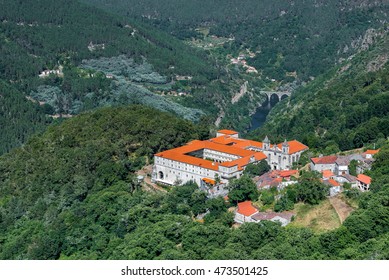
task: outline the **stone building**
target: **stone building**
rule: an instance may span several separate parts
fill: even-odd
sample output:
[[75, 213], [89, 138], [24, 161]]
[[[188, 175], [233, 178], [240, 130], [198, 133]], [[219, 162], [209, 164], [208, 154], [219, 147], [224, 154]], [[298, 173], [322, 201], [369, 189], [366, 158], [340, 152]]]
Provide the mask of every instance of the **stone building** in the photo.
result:
[[309, 148], [305, 145], [295, 140], [274, 145], [271, 145], [267, 136], [263, 142], [253, 141], [239, 138], [238, 132], [230, 130], [221, 130], [217, 132], [217, 137], [205, 141], [195, 140], [183, 146], [155, 154], [152, 176], [153, 181], [161, 184], [174, 185], [181, 184], [192, 181], [203, 187], [222, 184], [227, 185], [230, 180], [241, 176], [246, 166], [251, 163], [256, 164], [262, 160], [266, 160], [270, 164], [272, 169], [281, 170], [290, 169], [293, 163], [299, 160], [301, 153]]

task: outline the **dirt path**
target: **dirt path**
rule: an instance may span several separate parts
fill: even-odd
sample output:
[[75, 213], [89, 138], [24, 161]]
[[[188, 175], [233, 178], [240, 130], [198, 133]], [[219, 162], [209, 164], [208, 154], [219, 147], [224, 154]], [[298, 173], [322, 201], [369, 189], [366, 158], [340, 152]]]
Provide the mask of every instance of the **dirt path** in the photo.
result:
[[334, 196], [329, 199], [331, 204], [334, 208], [340, 219], [341, 223], [343, 223], [346, 218], [354, 211], [354, 209], [348, 205], [338, 196]]
[[157, 191], [166, 192], [168, 191], [155, 184], [151, 182], [152, 165], [146, 165], [148, 166], [144, 166], [141, 170], [137, 171], [137, 175], [140, 175], [144, 177], [144, 182], [143, 180], [142, 186], [147, 190], [152, 190]]

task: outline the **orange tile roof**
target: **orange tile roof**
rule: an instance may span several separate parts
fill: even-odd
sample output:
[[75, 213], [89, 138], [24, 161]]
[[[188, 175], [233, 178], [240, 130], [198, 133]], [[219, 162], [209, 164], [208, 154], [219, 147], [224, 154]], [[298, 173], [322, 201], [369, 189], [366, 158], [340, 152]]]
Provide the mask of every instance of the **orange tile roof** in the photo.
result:
[[279, 171], [279, 173], [278, 173], [280, 177], [289, 177], [298, 173], [298, 170], [282, 170], [284, 171]]
[[246, 201], [244, 202], [238, 203], [238, 208], [237, 212], [247, 217], [252, 215], [258, 212], [258, 210], [254, 207], [252, 205], [251, 201]]
[[325, 178], [329, 178], [335, 175], [334, 174], [331, 170], [323, 170], [322, 173], [323, 176], [321, 177]]
[[378, 153], [379, 151], [379, 149], [375, 150], [368, 150], [365, 152], [363, 153], [365, 154], [369, 154], [374, 155]]
[[215, 185], [216, 183], [216, 181], [212, 179], [206, 178], [202, 178], [202, 182], [203, 181], [208, 184]]
[[363, 174], [359, 174], [357, 178], [357, 180], [367, 185], [371, 184], [371, 177], [368, 176]]
[[242, 168], [250, 163], [250, 160], [253, 155], [255, 159], [255, 161], [259, 161], [265, 159], [266, 159], [266, 155], [261, 152], [255, 152], [250, 156], [244, 157], [236, 160], [220, 163], [221, 166], [230, 167], [238, 165], [238, 168]]
[[225, 145], [231, 144], [235, 144], [239, 142], [243, 142], [239, 139], [234, 138], [224, 135], [221, 136], [213, 138], [212, 137], [209, 141], [216, 143], [222, 144]]
[[[286, 142], [289, 144], [289, 153], [287, 154], [292, 154], [298, 152], [303, 151], [309, 148], [307, 146], [296, 140]], [[276, 146], [280, 149], [282, 149], [282, 147], [283, 143], [281, 143]]]
[[337, 156], [325, 156], [321, 157], [311, 158], [311, 161], [315, 164], [335, 164], [336, 159], [337, 161]]
[[261, 149], [263, 148], [263, 143], [261, 142], [259, 142], [251, 140], [246, 140], [242, 141], [236, 144], [235, 146], [238, 147], [245, 149], [246, 148], [253, 147]]
[[336, 181], [333, 179], [329, 179], [328, 181], [331, 185], [335, 187], [340, 186], [340, 184]]
[[224, 134], [228, 135], [232, 135], [237, 134], [239, 133], [236, 131], [226, 129], [222, 129], [224, 130], [220, 130], [216, 132]]

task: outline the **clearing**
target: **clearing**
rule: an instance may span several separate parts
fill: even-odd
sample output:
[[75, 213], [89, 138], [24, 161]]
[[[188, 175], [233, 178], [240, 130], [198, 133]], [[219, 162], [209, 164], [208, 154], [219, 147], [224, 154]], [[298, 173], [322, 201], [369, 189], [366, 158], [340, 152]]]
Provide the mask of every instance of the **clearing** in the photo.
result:
[[296, 217], [294, 221], [289, 225], [294, 226], [303, 227], [307, 227], [311, 229], [316, 232], [322, 232], [331, 230], [337, 228], [342, 224], [337, 213], [332, 205], [329, 200], [330, 199], [326, 199], [317, 205], [312, 205], [301, 203], [295, 204]]
[[353, 208], [349, 205], [339, 196], [335, 196], [330, 198], [329, 199], [329, 200], [331, 204], [337, 213], [338, 216], [341, 222], [342, 224], [346, 218], [354, 211], [354, 208]]

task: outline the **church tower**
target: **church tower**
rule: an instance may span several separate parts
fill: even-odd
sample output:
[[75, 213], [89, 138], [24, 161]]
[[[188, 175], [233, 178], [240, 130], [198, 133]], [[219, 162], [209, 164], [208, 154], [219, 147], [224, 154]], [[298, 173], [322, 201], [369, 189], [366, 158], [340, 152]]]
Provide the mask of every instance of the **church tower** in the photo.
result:
[[264, 151], [269, 150], [270, 150], [270, 141], [267, 135], [266, 135], [265, 139], [263, 141], [263, 149]]
[[284, 143], [282, 145], [282, 153], [284, 154], [288, 154], [289, 152], [289, 145], [286, 139], [285, 139]]

